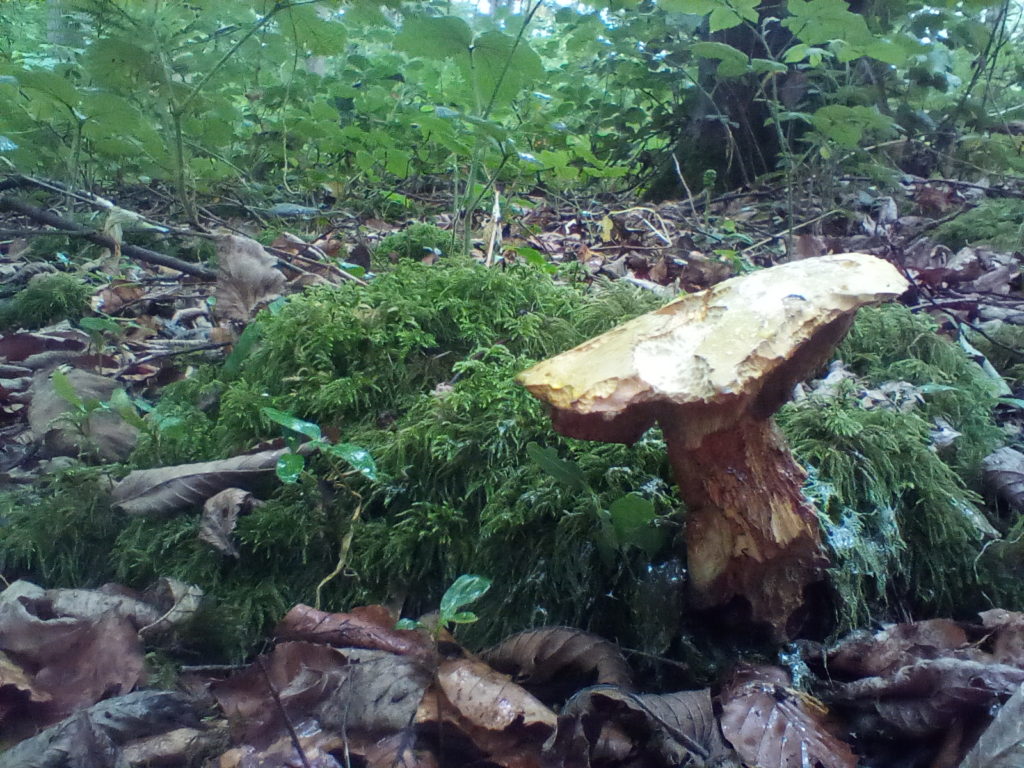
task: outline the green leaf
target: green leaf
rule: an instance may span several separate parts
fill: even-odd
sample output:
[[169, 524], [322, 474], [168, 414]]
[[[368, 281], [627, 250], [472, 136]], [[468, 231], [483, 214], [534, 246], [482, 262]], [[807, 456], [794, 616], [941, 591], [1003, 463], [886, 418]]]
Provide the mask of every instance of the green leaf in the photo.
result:
[[415, 630], [423, 627], [422, 623], [416, 620], [407, 618], [402, 618], [397, 621], [395, 625], [395, 629], [406, 630]]
[[305, 465], [305, 460], [303, 456], [299, 454], [290, 452], [282, 455], [276, 462], [275, 470], [276, 474], [281, 481], [286, 484], [292, 484], [296, 483]]
[[322, 434], [320, 428], [316, 424], [302, 420], [288, 413], [269, 407], [262, 407], [260, 410], [262, 415], [274, 422], [290, 430], [306, 436], [315, 441], [322, 440]]
[[246, 326], [235, 343], [232, 350], [225, 359], [222, 369], [222, 373], [225, 378], [231, 379], [237, 376], [244, 362], [262, 339], [263, 333], [261, 324], [257, 321]]
[[372, 481], [377, 481], [377, 468], [374, 460], [371, 455], [366, 449], [351, 443], [332, 444], [325, 448], [327, 452], [344, 460], [363, 475]]
[[472, 612], [466, 611], [464, 612], [459, 612], [449, 617], [448, 621], [457, 624], [468, 624], [478, 621], [478, 616]]
[[730, 45], [717, 42], [697, 42], [690, 47], [693, 53], [703, 58], [714, 59], [719, 61], [718, 73], [723, 76], [737, 76], [747, 73], [749, 66], [749, 59], [746, 54]]
[[18, 79], [23, 89], [38, 91], [69, 107], [75, 107], [79, 101], [78, 91], [70, 80], [52, 72], [37, 70], [31, 70], [18, 73]]
[[528, 457], [545, 472], [556, 480], [571, 488], [581, 490], [587, 486], [585, 478], [578, 465], [574, 462], [561, 459], [555, 449], [551, 447], [542, 447], [534, 442], [529, 442], [526, 447]]
[[287, 9], [282, 17], [280, 27], [284, 33], [306, 48], [312, 55], [338, 55], [343, 53], [347, 37], [344, 23], [336, 16], [322, 17], [314, 5], [297, 5]]
[[415, 56], [431, 59], [445, 59], [467, 54], [473, 42], [472, 30], [465, 21], [456, 17], [446, 16], [444, 17], [418, 17], [407, 19], [394, 39], [394, 47]]
[[56, 394], [70, 404], [77, 410], [84, 413], [88, 410], [85, 403], [75, 390], [66, 374], [59, 369], [55, 369], [51, 376], [51, 381]]
[[464, 574], [457, 578], [455, 582], [451, 585], [442, 597], [440, 605], [440, 621], [442, 625], [452, 621], [462, 607], [475, 601], [488, 591], [492, 583], [489, 578], [477, 575]]
[[493, 96], [495, 103], [508, 103], [525, 87], [534, 85], [544, 74], [544, 68], [540, 58], [525, 41], [498, 31], [490, 31], [479, 36], [473, 41], [469, 56], [458, 60], [459, 66], [463, 69], [467, 83], [475, 84], [489, 101]]
[[115, 319], [108, 317], [85, 317], [78, 321], [79, 327], [88, 332], [93, 333], [108, 333], [112, 335], [118, 335], [121, 331], [121, 326]]
[[614, 501], [609, 510], [617, 541], [620, 546], [637, 546], [649, 556], [653, 556], [662, 548], [666, 537], [664, 532], [653, 525], [657, 517], [653, 503], [635, 493], [630, 493]]
[[117, 413], [125, 422], [138, 429], [145, 430], [148, 426], [144, 419], [139, 416], [135, 403], [123, 388], [116, 388], [108, 400], [111, 409]]

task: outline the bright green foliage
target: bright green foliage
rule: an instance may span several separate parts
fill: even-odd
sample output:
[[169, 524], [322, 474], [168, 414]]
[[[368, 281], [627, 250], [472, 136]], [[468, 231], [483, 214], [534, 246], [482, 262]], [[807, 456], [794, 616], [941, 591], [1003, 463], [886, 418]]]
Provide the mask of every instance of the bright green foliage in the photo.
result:
[[[311, 602], [323, 578], [337, 567], [340, 542], [351, 532], [343, 573], [321, 589], [322, 604], [333, 611], [404, 594], [407, 616], [433, 610], [458, 574], [482, 573], [495, 581], [476, 623], [465, 627], [467, 642], [492, 640], [528, 625], [562, 623], [609, 631], [631, 646], [662, 653], [678, 629], [678, 617], [657, 608], [679, 599], [684, 581], [674, 538], [677, 502], [660, 433], [654, 429], [631, 447], [558, 438], [541, 405], [513, 380], [522, 369], [651, 307], [653, 300], [622, 284], [583, 288], [555, 285], [547, 273], [528, 266], [490, 270], [455, 257], [429, 267], [408, 259], [369, 284], [313, 288], [258, 318], [261, 341], [224, 381], [211, 369], [171, 389], [147, 421], [155, 422], [136, 457], [138, 463], [205, 460], [233, 454], [276, 432], [281, 422], [361, 448], [375, 459], [375, 477], [357, 471], [351, 455], [313, 454], [290, 486], [271, 480], [257, 494], [268, 503], [238, 521], [239, 560], [225, 560], [196, 538], [196, 513], [165, 520], [120, 518], [104, 506], [95, 484], [88, 514], [81, 512], [81, 483], [74, 474], [26, 499], [5, 498], [15, 535], [0, 542], [0, 562], [43, 573], [54, 583], [75, 584], [114, 579], [139, 587], [164, 574], [199, 583], [211, 597], [210, 635], [195, 640], [237, 656], [294, 602]], [[871, 382], [906, 379], [925, 391], [926, 403], [910, 413], [862, 409], [851, 397], [784, 408], [780, 419], [799, 457], [813, 468], [810, 490], [822, 506], [844, 626], [860, 624], [898, 604], [924, 615], [976, 609], [983, 590], [1012, 607], [1021, 601], [991, 563], [969, 517], [977, 502], [953, 467], [969, 479], [997, 434], [987, 418], [994, 399], [986, 381], [958, 347], [935, 335], [931, 322], [896, 306], [864, 311], [841, 352], [850, 367]], [[929, 444], [930, 419], [940, 414], [963, 434], [952, 454], [937, 454]], [[75, 529], [74, 541], [52, 537], [54, 530]]]
[[1024, 200], [1014, 199], [998, 199], [987, 201], [976, 207], [939, 226], [934, 233], [934, 238], [955, 250], [968, 245], [987, 245], [999, 250], [1020, 250], [1024, 241]]
[[[864, 410], [850, 386], [838, 398], [822, 401], [814, 399], [782, 409], [779, 420], [797, 457], [812, 469], [808, 491], [818, 504], [833, 560], [831, 580], [839, 595], [840, 629], [864, 625], [870, 618], [885, 614], [886, 606], [898, 605], [928, 615], [964, 614], [976, 610], [986, 592], [997, 601], [990, 576], [979, 576], [978, 561], [984, 543], [975, 521], [983, 520], [979, 497], [967, 488], [963, 478], [976, 478], [979, 460], [998, 444], [999, 432], [989, 417], [996, 400], [990, 383], [960, 348], [937, 335], [930, 320], [896, 305], [862, 311], [850, 335], [840, 348], [840, 357], [871, 386], [900, 379], [917, 385], [925, 394], [925, 403], [908, 412], [891, 409]], [[938, 453], [931, 444], [932, 419], [941, 416], [962, 433], [952, 455]], [[1024, 592], [1003, 591], [1004, 604], [1021, 604]]]
[[432, 255], [453, 255], [461, 252], [461, 243], [456, 242], [452, 233], [427, 223], [415, 223], [403, 230], [392, 234], [382, 239], [375, 250], [374, 261], [384, 264], [394, 253], [398, 258], [419, 260]]
[[62, 273], [40, 275], [32, 279], [26, 287], [15, 295], [9, 304], [0, 309], [0, 327], [34, 329], [65, 319], [75, 320], [81, 317], [88, 309], [88, 301], [92, 290], [76, 276]]
[[991, 412], [996, 403], [996, 389], [994, 384], [959, 346], [937, 334], [935, 323], [925, 315], [912, 313], [903, 306], [892, 304], [880, 308], [862, 310], [851, 332], [839, 348], [838, 354], [852, 370], [873, 382], [906, 381], [920, 388], [925, 395], [925, 404], [918, 410], [927, 421], [941, 416], [963, 435], [943, 458], [971, 483], [975, 483], [981, 459], [999, 444], [1003, 433], [992, 423]]
[[110, 577], [109, 546], [124, 525], [123, 516], [111, 510], [108, 497], [110, 483], [105, 474], [110, 468], [92, 468], [66, 471], [58, 476], [43, 477], [21, 492], [0, 494], [0, 570], [8, 580], [22, 576], [38, 580], [43, 586], [99, 586]]

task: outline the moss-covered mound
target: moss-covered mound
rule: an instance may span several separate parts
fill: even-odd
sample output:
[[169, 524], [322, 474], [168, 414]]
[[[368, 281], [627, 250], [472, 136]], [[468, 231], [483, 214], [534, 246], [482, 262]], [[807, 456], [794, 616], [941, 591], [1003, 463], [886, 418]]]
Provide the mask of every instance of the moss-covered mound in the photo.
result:
[[8, 302], [0, 305], [0, 329], [14, 328], [35, 329], [64, 319], [77, 320], [88, 310], [88, 301], [91, 289], [77, 277], [69, 274], [54, 273], [36, 276]]
[[[530, 625], [561, 623], [591, 627], [636, 648], [661, 653], [669, 647], [683, 617], [681, 546], [672, 540], [681, 522], [660, 436], [655, 430], [632, 447], [565, 440], [553, 433], [542, 407], [512, 381], [518, 371], [650, 308], [653, 300], [622, 284], [586, 288], [555, 284], [546, 273], [523, 267], [503, 271], [454, 260], [434, 267], [405, 261], [367, 286], [317, 287], [260, 316], [250, 337], [260, 337], [250, 351], [170, 389], [149, 419], [154, 426], [136, 453], [136, 466], [151, 466], [226, 457], [280, 432], [259, 411], [266, 405], [319, 424], [327, 435], [368, 448], [380, 469], [376, 483], [354, 474], [340, 459], [317, 455], [294, 486], [270, 481], [259, 495], [268, 502], [238, 522], [239, 559], [225, 558], [197, 539], [197, 510], [165, 520], [127, 519], [110, 509], [95, 475], [76, 473], [24, 494], [0, 499], [5, 535], [0, 541], [0, 565], [8, 575], [35, 574], [49, 584], [95, 584], [112, 578], [138, 587], [163, 574], [198, 583], [212, 596], [206, 645], [237, 656], [294, 602], [310, 602], [344, 550], [343, 572], [322, 589], [323, 608], [339, 610], [370, 601], [404, 601], [407, 616], [435, 608], [444, 590], [459, 573], [479, 573], [495, 580], [467, 640], [482, 642]], [[897, 307], [863, 313], [841, 354], [870, 383], [902, 378], [927, 388], [927, 404], [907, 412], [862, 409], [852, 397], [790, 407], [782, 419], [799, 457], [815, 468], [811, 491], [821, 499], [837, 566], [834, 581], [848, 606], [840, 612], [847, 625], [883, 615], [892, 605], [919, 611], [978, 610], [977, 594], [991, 588], [984, 567], [970, 567], [983, 546], [964, 512], [978, 501], [965, 484], [995, 437], [988, 416], [993, 397], [960, 349], [935, 335], [930, 324]], [[652, 509], [660, 538], [633, 537], [615, 521], [616, 510]], [[965, 436], [949, 457], [930, 448], [930, 419], [940, 414]]]
[[974, 208], [939, 226], [934, 233], [935, 239], [956, 250], [967, 245], [987, 245], [1002, 250], [1019, 250], [1024, 242], [1024, 201], [1016, 199], [989, 200]]

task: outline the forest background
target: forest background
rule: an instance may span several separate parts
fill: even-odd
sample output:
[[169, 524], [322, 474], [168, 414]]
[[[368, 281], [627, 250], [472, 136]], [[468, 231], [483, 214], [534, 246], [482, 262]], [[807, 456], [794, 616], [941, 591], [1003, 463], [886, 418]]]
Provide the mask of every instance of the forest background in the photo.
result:
[[[601, 632], [636, 650], [636, 662], [662, 686], [708, 684], [743, 650], [775, 651], [765, 633], [693, 619], [686, 606], [679, 507], [657, 429], [629, 448], [560, 438], [513, 377], [528, 366], [665, 301], [665, 288], [695, 290], [776, 262], [863, 249], [895, 262], [915, 284], [906, 305], [863, 312], [818, 398], [786, 408], [778, 420], [805, 467], [832, 561], [826, 607], [805, 630], [818, 641], [882, 620], [972, 616], [988, 607], [1021, 610], [1019, 468], [984, 464], [998, 447], [1018, 442], [1023, 335], [1018, 329], [1024, 59], [1020, 45], [1024, 8], [1014, 1], [876, 2], [869, 0], [627, 0], [607, 4], [414, 2], [11, 0], [0, 4], [0, 148], [5, 364], [81, 344], [54, 374], [3, 379], [6, 490], [0, 497], [0, 559], [5, 579], [30, 578], [49, 587], [94, 587], [111, 580], [136, 588], [169, 577], [205, 592], [199, 620], [152, 660], [168, 671], [190, 654], [216, 660], [242, 659], [296, 602], [336, 608], [383, 601], [413, 617], [435, 608], [460, 574], [482, 574], [495, 582], [460, 638], [480, 645], [522, 628], [555, 622]], [[166, 473], [132, 501], [110, 493], [131, 472], [266, 455], [277, 450], [268, 466], [219, 465], [204, 476], [262, 472], [226, 530], [201, 533], [200, 496], [170, 514], [153, 498]], [[266, 244], [284, 278], [247, 303], [225, 298], [233, 252], [219, 237], [230, 229]], [[45, 389], [59, 415], [26, 430]], [[194, 343], [171, 352], [157, 340]]]

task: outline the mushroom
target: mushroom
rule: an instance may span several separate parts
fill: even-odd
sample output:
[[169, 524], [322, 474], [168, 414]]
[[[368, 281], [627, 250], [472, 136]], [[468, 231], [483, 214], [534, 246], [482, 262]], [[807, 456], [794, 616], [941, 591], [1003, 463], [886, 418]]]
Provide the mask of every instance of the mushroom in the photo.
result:
[[727, 280], [707, 290], [685, 296], [522, 372], [516, 380], [552, 407], [552, 424], [560, 434], [581, 439], [632, 444], [656, 423], [662, 428], [672, 470], [687, 510], [685, 532], [691, 603], [697, 608], [723, 607], [739, 596], [749, 603], [751, 620], [768, 624], [775, 639], [789, 639], [801, 626], [805, 587], [822, 579], [826, 564], [815, 509], [801, 491], [805, 476], [771, 417], [789, 397], [795, 385], [820, 368], [846, 333], [859, 307], [898, 297], [909, 285], [893, 265], [874, 256], [850, 253], [793, 262]]

